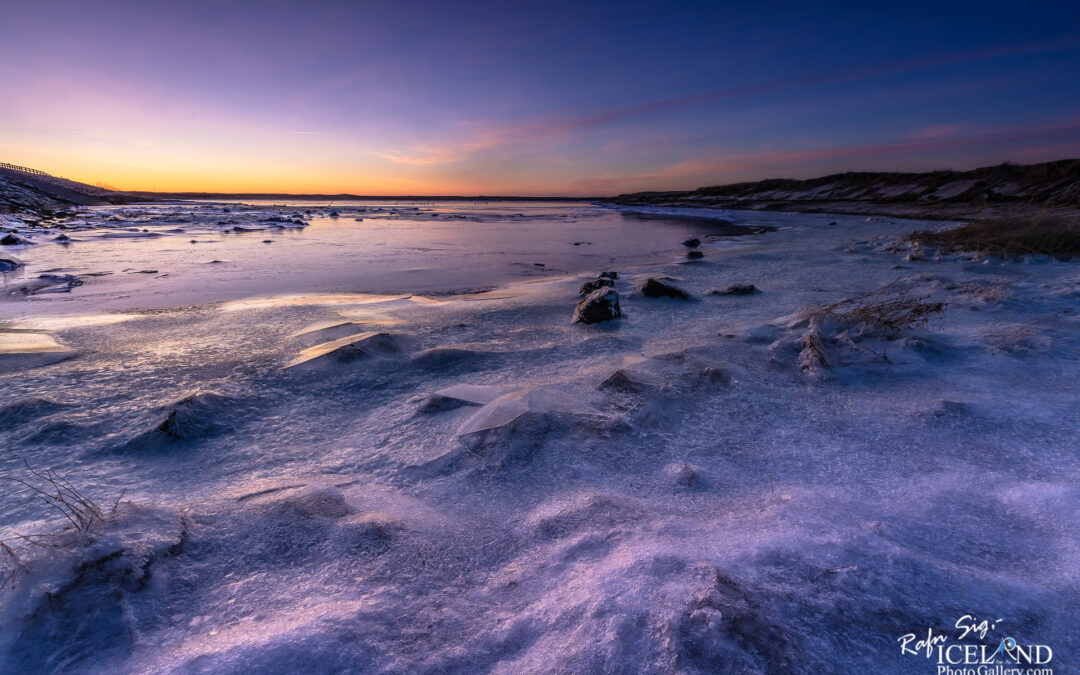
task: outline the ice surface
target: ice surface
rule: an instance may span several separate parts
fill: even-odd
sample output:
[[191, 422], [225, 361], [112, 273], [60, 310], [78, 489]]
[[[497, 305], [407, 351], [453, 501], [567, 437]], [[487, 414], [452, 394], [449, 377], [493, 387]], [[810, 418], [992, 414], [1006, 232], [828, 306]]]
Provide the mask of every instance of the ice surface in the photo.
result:
[[343, 322], [321, 322], [308, 327], [290, 336], [291, 339], [306, 347], [314, 346], [318, 344], [340, 339], [349, 336], [358, 335], [365, 332], [363, 324], [351, 321]]
[[0, 333], [0, 372], [6, 372], [41, 366], [76, 357], [78, 352], [61, 344], [53, 337], [45, 333], [20, 332], [10, 333]]
[[[152, 205], [87, 209], [67, 248], [44, 240], [26, 252], [26, 267], [3, 276], [6, 287], [46, 274], [74, 274], [85, 283], [59, 295], [2, 294], [3, 338], [78, 352], [73, 358], [0, 374], [0, 470], [10, 477], [51, 466], [110, 514], [85, 539], [64, 528], [67, 521], [6, 481], [0, 483], [0, 538], [42, 533], [51, 549], [8, 540], [19, 562], [0, 552], [0, 670], [15, 672], [678, 672], [907, 673], [933, 669], [925, 659], [900, 654], [897, 639], [908, 632], [949, 632], [962, 613], [996, 619], [1017, 640], [1049, 644], [1062, 668], [1080, 658], [1080, 506], [1076, 382], [1080, 374], [1077, 263], [927, 255], [909, 262], [899, 236], [932, 224], [847, 216], [724, 212], [727, 219], [776, 231], [723, 240], [700, 221], [643, 218], [585, 205], [333, 204], [341, 216], [331, 224], [328, 205]], [[892, 284], [900, 278], [913, 295], [946, 303], [939, 320], [887, 340], [886, 351], [862, 333], [817, 377], [799, 369], [800, 308], [826, 305]], [[615, 268], [619, 290], [668, 275], [699, 301], [678, 303], [621, 292], [623, 319], [591, 325], [569, 324], [581, 284]], [[701, 264], [673, 265], [692, 235], [711, 250]], [[102, 229], [162, 231], [157, 238], [104, 239]], [[752, 282], [762, 291], [734, 298], [705, 291]]]

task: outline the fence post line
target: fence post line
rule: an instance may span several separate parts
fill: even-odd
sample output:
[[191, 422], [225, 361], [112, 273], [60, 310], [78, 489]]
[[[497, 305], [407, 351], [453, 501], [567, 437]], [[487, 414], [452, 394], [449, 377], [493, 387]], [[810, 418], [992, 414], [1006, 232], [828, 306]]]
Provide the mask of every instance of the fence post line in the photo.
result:
[[39, 175], [48, 177], [59, 178], [58, 177], [43, 171], [4, 162], [0, 162], [0, 168], [3, 168], [33, 175]]

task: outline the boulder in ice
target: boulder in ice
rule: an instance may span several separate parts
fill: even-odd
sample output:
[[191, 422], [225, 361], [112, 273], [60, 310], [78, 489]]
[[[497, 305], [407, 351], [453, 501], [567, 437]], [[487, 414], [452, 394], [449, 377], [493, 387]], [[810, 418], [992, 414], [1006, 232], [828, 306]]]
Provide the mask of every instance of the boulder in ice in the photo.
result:
[[82, 280], [72, 274], [41, 274], [35, 279], [28, 280], [21, 283], [12, 285], [12, 292], [20, 292], [25, 295], [33, 295], [49, 293], [69, 293], [73, 288], [83, 284]]
[[641, 293], [647, 297], [654, 298], [673, 298], [683, 300], [687, 300], [691, 297], [689, 293], [675, 285], [665, 280], [656, 277], [647, 279], [641, 288]]
[[575, 309], [572, 322], [590, 324], [616, 319], [622, 316], [618, 293], [612, 288], [599, 288], [581, 300]]
[[215, 435], [223, 429], [220, 419], [222, 407], [230, 402], [232, 398], [209, 391], [190, 395], [171, 404], [166, 419], [156, 428], [157, 432], [173, 440], [190, 440]]
[[9, 246], [14, 246], [30, 244], [32, 241], [17, 234], [9, 233], [3, 236], [0, 240], [0, 245]]
[[697, 473], [692, 466], [682, 460], [668, 465], [664, 469], [664, 474], [673, 482], [678, 485], [685, 487], [691, 487], [695, 485], [700, 481]]
[[747, 295], [755, 293], [758, 289], [752, 284], [748, 283], [741, 283], [730, 285], [724, 290], [718, 289], [713, 289], [708, 292], [708, 295]]

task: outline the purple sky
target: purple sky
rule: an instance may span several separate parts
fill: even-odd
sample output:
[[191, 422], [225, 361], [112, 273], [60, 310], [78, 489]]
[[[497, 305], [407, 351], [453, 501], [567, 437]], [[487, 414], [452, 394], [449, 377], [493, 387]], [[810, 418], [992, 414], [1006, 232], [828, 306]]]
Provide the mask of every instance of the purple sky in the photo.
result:
[[1080, 155], [1080, 10], [1077, 3], [860, 3], [849, 8], [808, 3], [715, 3], [407, 2], [159, 2], [4, 0], [0, 41], [0, 160], [128, 189], [446, 194], [452, 193], [598, 195], [645, 189], [674, 189], [774, 176], [805, 177], [843, 170], [920, 170], [969, 167], [1005, 161], [1032, 162]]

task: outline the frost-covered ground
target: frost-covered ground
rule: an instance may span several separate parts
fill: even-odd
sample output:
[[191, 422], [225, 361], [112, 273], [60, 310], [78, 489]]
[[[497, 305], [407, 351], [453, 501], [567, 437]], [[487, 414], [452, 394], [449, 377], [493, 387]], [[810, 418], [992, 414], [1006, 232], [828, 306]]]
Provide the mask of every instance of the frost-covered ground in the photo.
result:
[[[1080, 492], [1077, 451], [1080, 266], [1044, 259], [1005, 261], [908, 250], [896, 237], [928, 224], [874, 218], [740, 212], [712, 214], [778, 230], [736, 237], [707, 220], [669, 220], [580, 205], [407, 205], [439, 212], [360, 212], [355, 206], [293, 210], [217, 205], [96, 208], [63, 246], [31, 232], [35, 244], [4, 248], [27, 264], [6, 274], [0, 354], [0, 463], [9, 476], [28, 477], [22, 463], [55, 469], [102, 506], [105, 518], [88, 533], [9, 542], [20, 563], [2, 556], [9, 579], [0, 594], [0, 670], [7, 672], [937, 672], [936, 660], [901, 652], [901, 635], [931, 631], [957, 643], [955, 623], [963, 614], [1002, 622], [979, 643], [1049, 644], [1061, 673], [1080, 657]], [[945, 307], [890, 337], [805, 310], [884, 288], [883, 296]], [[594, 325], [570, 325], [579, 285], [603, 270], [615, 270], [624, 318]], [[1, 535], [62, 532], [61, 515], [5, 484], [0, 493]], [[647, 277], [667, 276], [693, 296], [689, 301], [647, 298], [636, 290]], [[683, 238], [701, 237], [704, 259], [683, 264]], [[758, 292], [738, 296], [707, 292], [751, 282]], [[826, 360], [807, 357], [809, 335], [822, 342]], [[81, 286], [42, 278], [70, 274]]]

